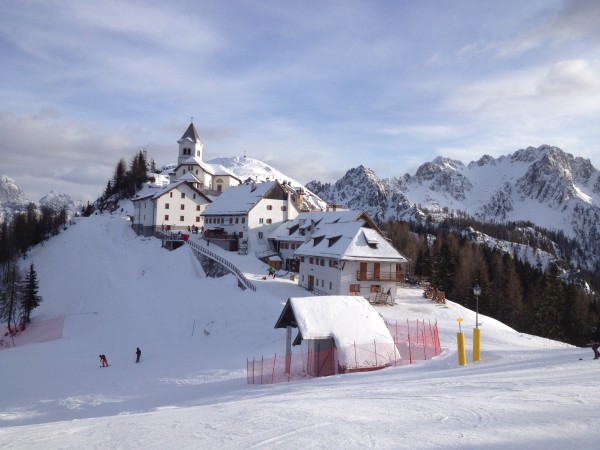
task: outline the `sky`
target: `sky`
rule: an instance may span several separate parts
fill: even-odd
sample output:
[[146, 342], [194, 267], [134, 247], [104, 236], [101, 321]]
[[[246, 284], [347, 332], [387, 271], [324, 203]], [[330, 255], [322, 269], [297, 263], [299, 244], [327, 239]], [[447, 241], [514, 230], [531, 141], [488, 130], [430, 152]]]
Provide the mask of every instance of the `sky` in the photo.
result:
[[[310, 448], [333, 449], [385, 448], [394, 449], [597, 449], [600, 436], [597, 420], [600, 398], [597, 394], [599, 364], [589, 348], [580, 348], [518, 332], [480, 313], [481, 361], [472, 363], [472, 337], [476, 314], [449, 299], [444, 307], [424, 298], [420, 288], [400, 287], [393, 306], [375, 306], [376, 311], [392, 324], [418, 320], [438, 324], [441, 354], [426, 361], [368, 372], [269, 384], [247, 384], [247, 359], [270, 360], [285, 354], [286, 330], [273, 328], [288, 298], [309, 295], [286, 276], [262, 280], [267, 266], [253, 255], [239, 255], [211, 245], [210, 249], [237, 266], [256, 285], [256, 291], [240, 290], [232, 274], [218, 279], [207, 278], [187, 245], [169, 253], [156, 238], [136, 237], [126, 216], [132, 210], [129, 202], [119, 214], [100, 214], [78, 219], [43, 245], [32, 249], [20, 263], [25, 270], [34, 262], [42, 301], [32, 314], [32, 324], [47, 328], [47, 335], [35, 334], [33, 326], [15, 338], [16, 347], [0, 333], [5, 345], [0, 348], [0, 447], [8, 449], [169, 448], [187, 449]], [[456, 332], [464, 332], [468, 364], [458, 365]], [[101, 369], [98, 354], [106, 354], [110, 367]], [[136, 346], [142, 351], [140, 364], [134, 363]], [[304, 347], [293, 347], [292, 354], [298, 357]], [[346, 320], [346, 315], [338, 312], [337, 319]], [[202, 246], [201, 236], [191, 235]]]
[[600, 3], [593, 0], [471, 0], [414, 2], [408, 1], [220, 1], [124, 1], [82, 2], [74, 0], [22, 1], [1, 0], [0, 33], [0, 173], [14, 179], [32, 202], [52, 191], [91, 201], [100, 195], [121, 157], [128, 161], [142, 148], [160, 165], [175, 162], [177, 143], [192, 118], [205, 146], [205, 159], [245, 155], [265, 162], [298, 181], [336, 181], [349, 169], [364, 163], [382, 177], [413, 173], [419, 165], [441, 155], [467, 163], [486, 154], [499, 157], [529, 146], [555, 145], [600, 167], [598, 152], [600, 109]]

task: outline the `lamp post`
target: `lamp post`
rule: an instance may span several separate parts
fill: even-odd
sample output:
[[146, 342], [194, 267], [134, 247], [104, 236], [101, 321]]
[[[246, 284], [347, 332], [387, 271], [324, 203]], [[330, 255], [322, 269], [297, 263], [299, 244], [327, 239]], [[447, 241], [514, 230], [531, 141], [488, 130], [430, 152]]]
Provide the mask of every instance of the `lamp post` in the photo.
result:
[[473, 332], [473, 361], [475, 362], [480, 360], [481, 335], [480, 332], [478, 318], [478, 300], [481, 293], [481, 287], [477, 284], [472, 288], [474, 294], [476, 298], [476, 326]]
[[478, 320], [478, 300], [479, 296], [481, 293], [481, 288], [477, 283], [472, 289], [474, 294], [476, 298], [476, 327], [474, 328], [478, 328], [479, 323]]

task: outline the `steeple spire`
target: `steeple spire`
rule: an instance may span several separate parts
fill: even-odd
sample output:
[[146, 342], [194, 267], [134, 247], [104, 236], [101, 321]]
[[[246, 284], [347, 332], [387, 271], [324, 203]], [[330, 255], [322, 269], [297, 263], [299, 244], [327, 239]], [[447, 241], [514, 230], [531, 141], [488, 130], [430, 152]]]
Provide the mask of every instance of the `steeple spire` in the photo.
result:
[[201, 141], [198, 133], [194, 125], [192, 116], [191, 122], [187, 129], [178, 142], [179, 146], [179, 151], [178, 164], [182, 164], [186, 160], [192, 157], [202, 160], [203, 145]]

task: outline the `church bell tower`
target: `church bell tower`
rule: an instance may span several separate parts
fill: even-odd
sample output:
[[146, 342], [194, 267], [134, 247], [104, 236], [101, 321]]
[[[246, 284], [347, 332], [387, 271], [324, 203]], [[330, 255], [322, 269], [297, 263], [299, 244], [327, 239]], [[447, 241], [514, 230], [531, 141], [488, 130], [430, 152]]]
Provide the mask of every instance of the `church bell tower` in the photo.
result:
[[192, 121], [182, 137], [178, 140], [179, 148], [178, 165], [180, 165], [188, 159], [194, 157], [202, 162], [202, 157], [203, 145]]

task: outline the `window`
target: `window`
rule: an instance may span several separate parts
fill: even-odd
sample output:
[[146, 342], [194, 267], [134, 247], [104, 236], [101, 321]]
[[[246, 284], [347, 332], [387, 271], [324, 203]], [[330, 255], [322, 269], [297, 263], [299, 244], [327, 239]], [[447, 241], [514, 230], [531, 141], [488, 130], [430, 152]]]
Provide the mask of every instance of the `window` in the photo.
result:
[[267, 211], [268, 210], [272, 210], [272, 204], [271, 206], [270, 204], [266, 206]]
[[235, 219], [235, 223], [238, 224], [239, 222], [239, 218], [236, 217]]
[[200, 211], [200, 205], [196, 205], [196, 211]]
[[260, 224], [264, 223], [264, 219], [263, 218], [259, 218], [259, 224]]
[[183, 191], [181, 194], [181, 198], [184, 199], [185, 198], [185, 194]]
[[164, 218], [165, 221], [168, 221], [169, 219], [169, 215], [165, 215]]
[[169, 209], [169, 203], [165, 203], [165, 209]]
[[359, 293], [360, 291], [360, 285], [358, 284], [351, 284], [350, 287], [350, 292], [353, 293]]
[[184, 222], [185, 220], [184, 216], [180, 216], [179, 220], [181, 221], [179, 222]]
[[185, 210], [185, 205], [183, 204], [180, 205], [180, 210]]
[[304, 263], [305, 259], [304, 256], [301, 256], [300, 258], [300, 262], [303, 263]]
[[196, 222], [200, 222], [200, 217], [198, 216], [196, 216]]
[[169, 195], [171, 199], [173, 196], [173, 192], [170, 192]]
[[259, 239], [263, 239], [263, 232], [258, 232], [258, 237]]
[[193, 199], [196, 199], [196, 195], [194, 192], [193, 197]]
[[267, 224], [271, 224], [272, 223], [272, 219], [268, 218], [267, 217], [266, 222]]
[[244, 224], [245, 222], [245, 217], [242, 217], [241, 219], [241, 223]]
[[309, 257], [309, 264], [314, 264], [314, 259], [313, 257]]
[[283, 205], [282, 207], [281, 205], [281, 211], [287, 211], [287, 206]]
[[233, 224], [233, 218], [230, 217], [229, 220], [229, 224]]
[[243, 232], [240, 231], [238, 234], [239, 238], [243, 238]]
[[329, 285], [329, 289], [331, 292], [332, 288], [332, 283], [330, 280]]
[[320, 260], [320, 265], [323, 266], [325, 266], [325, 260], [323, 259]]

